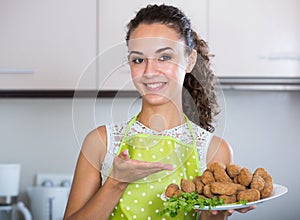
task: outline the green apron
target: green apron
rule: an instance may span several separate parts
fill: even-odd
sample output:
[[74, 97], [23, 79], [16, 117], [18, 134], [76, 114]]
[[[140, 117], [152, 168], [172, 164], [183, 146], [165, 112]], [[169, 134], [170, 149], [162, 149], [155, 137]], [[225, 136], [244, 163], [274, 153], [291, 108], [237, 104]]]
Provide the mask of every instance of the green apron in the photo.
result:
[[180, 184], [181, 179], [192, 179], [196, 176], [200, 175], [200, 163], [194, 135], [190, 122], [185, 116], [188, 127], [193, 139], [193, 144], [188, 144], [169, 136], [154, 135], [146, 134], [138, 134], [127, 137], [128, 130], [136, 120], [137, 116], [135, 116], [130, 122], [127, 127], [119, 149], [118, 154], [124, 150], [127, 149], [131, 159], [172, 164], [174, 165], [174, 170], [170, 171], [162, 171], [148, 176], [135, 182], [129, 184], [112, 213], [110, 219], [125, 219], [134, 220], [132, 219], [145, 220], [167, 219], [174, 220], [188, 220], [192, 219], [195, 220], [197, 215], [195, 212], [187, 213], [181, 213], [174, 218], [163, 216], [160, 217], [156, 214], [164, 207], [161, 195], [169, 184], [172, 183]]

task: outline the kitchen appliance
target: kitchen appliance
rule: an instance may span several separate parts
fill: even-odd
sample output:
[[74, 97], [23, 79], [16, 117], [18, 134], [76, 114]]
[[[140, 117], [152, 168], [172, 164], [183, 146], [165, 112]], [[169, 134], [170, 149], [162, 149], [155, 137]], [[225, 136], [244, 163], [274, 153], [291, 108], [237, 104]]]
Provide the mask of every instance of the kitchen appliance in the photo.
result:
[[20, 173], [21, 168], [20, 164], [0, 164], [0, 204], [3, 205], [8, 205], [16, 202], [19, 193]]
[[17, 220], [20, 212], [22, 214], [25, 220], [31, 220], [32, 218], [30, 211], [26, 207], [23, 202], [17, 202], [19, 191], [20, 180], [21, 166], [20, 164], [6, 163], [0, 163], [0, 220]]
[[68, 198], [69, 194], [70, 188], [69, 186], [52, 186], [47, 184], [44, 186], [36, 186], [27, 188], [27, 193], [29, 197], [30, 203], [30, 207], [33, 216], [33, 220], [63, 220], [64, 213]]

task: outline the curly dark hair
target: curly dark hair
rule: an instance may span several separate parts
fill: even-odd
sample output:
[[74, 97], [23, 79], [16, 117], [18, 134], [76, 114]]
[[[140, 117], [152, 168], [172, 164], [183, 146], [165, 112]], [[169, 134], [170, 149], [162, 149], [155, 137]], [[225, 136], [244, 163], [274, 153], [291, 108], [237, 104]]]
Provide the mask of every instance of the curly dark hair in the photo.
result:
[[164, 24], [174, 29], [184, 40], [188, 49], [187, 53], [191, 53], [194, 48], [198, 52], [197, 61], [191, 73], [185, 75], [182, 94], [183, 111], [193, 122], [199, 125], [206, 130], [212, 132], [216, 129], [213, 127], [214, 118], [219, 112], [215, 87], [216, 85], [217, 79], [213, 73], [210, 64], [210, 57], [208, 45], [204, 40], [200, 38], [196, 32], [192, 30], [190, 21], [182, 11], [178, 8], [173, 6], [163, 4], [159, 5], [155, 4], [153, 5], [149, 5], [139, 10], [134, 18], [129, 23], [127, 26], [128, 29], [126, 37], [126, 41], [128, 42], [131, 33], [141, 24], [150, 24], [157, 23]]

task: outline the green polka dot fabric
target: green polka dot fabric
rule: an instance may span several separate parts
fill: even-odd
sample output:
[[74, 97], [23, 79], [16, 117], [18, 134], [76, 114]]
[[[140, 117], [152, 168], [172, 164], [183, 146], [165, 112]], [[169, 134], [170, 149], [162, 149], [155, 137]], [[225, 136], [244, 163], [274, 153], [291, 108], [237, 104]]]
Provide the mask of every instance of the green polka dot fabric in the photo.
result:
[[173, 137], [144, 134], [138, 134], [127, 138], [125, 134], [119, 150], [119, 153], [126, 149], [127, 149], [130, 157], [132, 159], [155, 162], [169, 163], [174, 165], [174, 170], [170, 171], [162, 171], [148, 176], [135, 182], [129, 184], [126, 190], [111, 215], [110, 219], [164, 219], [181, 220], [196, 219], [196, 212], [186, 213], [181, 213], [175, 218], [173, 218], [166, 216], [159, 217], [157, 213], [164, 208], [164, 202], [161, 197], [169, 183], [175, 183], [179, 185], [182, 178], [191, 179], [200, 174], [200, 167], [198, 154], [194, 140], [192, 145], [181, 142]]

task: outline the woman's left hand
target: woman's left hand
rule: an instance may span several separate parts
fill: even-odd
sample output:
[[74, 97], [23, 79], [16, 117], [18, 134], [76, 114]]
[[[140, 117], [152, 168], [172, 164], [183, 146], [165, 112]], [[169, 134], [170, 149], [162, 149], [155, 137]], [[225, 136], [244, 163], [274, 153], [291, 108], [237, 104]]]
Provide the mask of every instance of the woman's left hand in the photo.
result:
[[235, 210], [241, 213], [247, 213], [247, 212], [252, 210], [256, 208], [256, 206], [252, 206], [245, 208], [237, 209]]
[[233, 209], [221, 211], [214, 210], [210, 211], [202, 211], [201, 215], [199, 219], [200, 220], [209, 220], [207, 219], [216, 220], [224, 220], [228, 219], [228, 217], [232, 215], [235, 211], [242, 213], [247, 213], [247, 212], [256, 208], [256, 206], [250, 206], [250, 207], [233, 210], [235, 209]]

